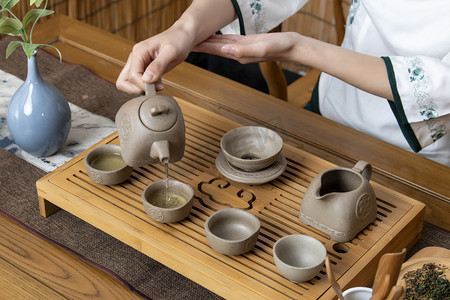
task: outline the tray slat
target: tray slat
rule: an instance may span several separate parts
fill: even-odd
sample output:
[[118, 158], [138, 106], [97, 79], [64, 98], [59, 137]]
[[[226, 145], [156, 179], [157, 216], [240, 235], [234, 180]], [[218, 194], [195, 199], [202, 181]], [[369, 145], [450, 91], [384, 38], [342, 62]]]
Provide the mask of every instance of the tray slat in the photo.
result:
[[[52, 212], [46, 210], [50, 202], [68, 211], [219, 294], [228, 298], [277, 298], [331, 299], [334, 295], [328, 283], [324, 266], [317, 277], [308, 282], [299, 284], [291, 283], [279, 274], [273, 262], [272, 253], [273, 244], [281, 237], [288, 234], [302, 233], [315, 237], [324, 243], [334, 265], [334, 269], [342, 287], [358, 284], [372, 278], [376, 270], [376, 261], [383, 252], [399, 250], [403, 246], [411, 247], [420, 236], [424, 210], [423, 204], [372, 182], [377, 196], [378, 213], [376, 221], [361, 232], [350, 242], [342, 244], [332, 241], [329, 236], [311, 227], [303, 225], [298, 218], [301, 201], [307, 188], [314, 177], [319, 173], [333, 165], [299, 149], [286, 144], [283, 151], [288, 163], [286, 170], [278, 179], [263, 185], [251, 186], [226, 180], [215, 168], [215, 160], [220, 150], [220, 139], [225, 132], [239, 125], [179, 99], [186, 122], [186, 153], [182, 160], [170, 166], [169, 177], [189, 184], [196, 190], [193, 210], [188, 218], [178, 223], [162, 224], [154, 221], [147, 216], [141, 202], [141, 195], [146, 186], [155, 180], [165, 178], [165, 168], [160, 164], [136, 168], [128, 182], [114, 186], [103, 186], [92, 182], [87, 175], [82, 160], [86, 151], [68, 163], [37, 182], [42, 215], [47, 216]], [[256, 215], [261, 221], [262, 226], [259, 239], [254, 250], [241, 256], [225, 256], [217, 253], [208, 246], [203, 226], [206, 219], [217, 210], [228, 206], [239, 207]], [[99, 143], [118, 143], [117, 133]]]

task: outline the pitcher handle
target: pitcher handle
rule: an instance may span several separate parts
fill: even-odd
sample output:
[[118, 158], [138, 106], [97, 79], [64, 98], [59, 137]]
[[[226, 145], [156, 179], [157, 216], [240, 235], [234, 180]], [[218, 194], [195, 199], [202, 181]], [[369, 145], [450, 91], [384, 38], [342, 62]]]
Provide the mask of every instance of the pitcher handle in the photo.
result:
[[371, 164], [365, 161], [361, 160], [359, 161], [358, 161], [352, 169], [357, 172], [359, 173], [369, 181], [371, 177], [372, 173], [372, 168]]

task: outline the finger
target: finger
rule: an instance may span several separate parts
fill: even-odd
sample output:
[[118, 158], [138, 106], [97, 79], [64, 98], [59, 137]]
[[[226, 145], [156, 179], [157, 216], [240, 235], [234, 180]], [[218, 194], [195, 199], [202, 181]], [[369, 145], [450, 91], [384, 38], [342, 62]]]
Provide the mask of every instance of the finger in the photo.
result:
[[245, 36], [229, 34], [229, 35], [216, 34], [211, 36], [205, 40], [199, 43], [199, 44], [208, 43], [221, 43], [226, 44], [231, 43], [235, 43], [245, 38]]
[[221, 55], [221, 50], [222, 48], [225, 44], [221, 42], [212, 42], [208, 40], [199, 44], [193, 48], [193, 51], [198, 52], [210, 53], [211, 54]]
[[134, 46], [131, 55], [130, 65], [128, 73], [128, 80], [135, 84], [138, 88], [142, 88], [144, 91], [144, 81], [142, 80], [142, 76], [147, 66], [152, 60], [151, 55], [147, 50], [145, 45], [139, 43]]
[[120, 90], [125, 92], [131, 95], [137, 95], [142, 94], [143, 90], [137, 87], [132, 83], [128, 81], [120, 84], [116, 84], [116, 87]]
[[246, 45], [242, 45], [226, 44], [221, 49], [222, 56], [231, 58], [238, 61], [242, 64], [254, 63], [258, 62], [267, 61], [267, 59], [262, 56], [258, 48]]
[[160, 91], [164, 89], [164, 86], [161, 79], [160, 79], [155, 83], [155, 87], [156, 91]]
[[143, 79], [147, 82], [154, 82], [159, 81], [162, 75], [166, 73], [172, 69], [182, 61], [186, 58], [188, 53], [184, 54], [185, 53], [180, 53], [174, 48], [170, 46], [163, 46], [152, 62], [148, 66], [146, 69], [144, 78]]
[[120, 86], [124, 85], [127, 80], [128, 82], [128, 77], [130, 58], [131, 54], [130, 54], [125, 65], [119, 74], [119, 75], [116, 81], [116, 85], [118, 89], [121, 89]]
[[254, 60], [257, 59], [264, 60], [268, 60], [272, 59], [268, 56], [265, 45], [256, 41], [248, 43], [232, 44], [226, 44], [222, 46], [221, 50], [223, 53], [239, 59], [246, 58]]
[[218, 35], [214, 35], [207, 39], [206, 41], [215, 42], [231, 43], [235, 43], [247, 38], [248, 38], [248, 36], [236, 35], [230, 34], [226, 35], [216, 34]]
[[142, 90], [131, 82], [129, 80], [129, 73], [131, 58], [131, 54], [130, 54], [124, 67], [120, 73], [117, 80], [116, 81], [116, 88], [120, 90], [126, 92], [130, 94], [139, 94], [143, 91]]

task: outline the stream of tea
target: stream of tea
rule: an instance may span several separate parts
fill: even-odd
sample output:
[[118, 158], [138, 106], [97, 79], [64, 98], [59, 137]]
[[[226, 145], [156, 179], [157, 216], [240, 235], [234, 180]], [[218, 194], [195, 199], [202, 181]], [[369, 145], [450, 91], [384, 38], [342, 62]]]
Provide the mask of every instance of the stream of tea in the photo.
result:
[[165, 166], [166, 175], [165, 182], [165, 199], [167, 203], [169, 203], [171, 202], [171, 198], [169, 194], [169, 162], [167, 158], [164, 158], [163, 162]]
[[184, 205], [187, 201], [186, 197], [170, 189], [169, 180], [169, 164], [168, 159], [164, 159], [163, 161], [165, 168], [166, 173], [165, 184], [165, 189], [161, 191], [161, 192], [160, 196], [156, 197], [156, 199], [154, 199], [154, 204], [160, 207], [167, 208], [173, 208], [178, 207]]

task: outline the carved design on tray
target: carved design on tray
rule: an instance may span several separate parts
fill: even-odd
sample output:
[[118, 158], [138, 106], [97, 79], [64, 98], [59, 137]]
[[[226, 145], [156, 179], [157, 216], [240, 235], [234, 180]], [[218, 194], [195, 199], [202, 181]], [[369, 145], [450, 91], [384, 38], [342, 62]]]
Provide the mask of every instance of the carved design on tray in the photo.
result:
[[209, 206], [204, 202], [205, 198], [206, 198], [213, 203], [228, 207], [234, 207], [246, 210], [249, 210], [253, 208], [253, 204], [256, 199], [256, 197], [254, 193], [241, 188], [238, 188], [232, 185], [230, 181], [218, 178], [214, 178], [208, 181], [201, 181], [198, 185], [198, 189], [200, 193], [206, 196], [199, 199], [200, 203], [204, 206]]

